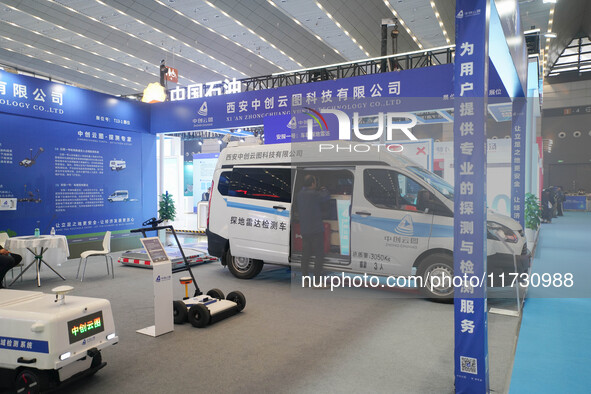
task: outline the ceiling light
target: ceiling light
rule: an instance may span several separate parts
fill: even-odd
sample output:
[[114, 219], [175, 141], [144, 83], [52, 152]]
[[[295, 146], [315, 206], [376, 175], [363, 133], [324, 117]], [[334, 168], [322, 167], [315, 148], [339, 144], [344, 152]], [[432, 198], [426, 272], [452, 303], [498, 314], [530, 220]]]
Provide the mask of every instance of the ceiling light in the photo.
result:
[[[101, 55], [93, 51], [92, 54], [105, 58], [116, 63], [120, 63], [132, 68], [155, 76], [159, 76], [156, 73], [148, 71], [148, 69], [144, 70], [122, 60], [118, 60], [105, 54]], [[61, 26], [55, 26], [62, 30], [70, 32], [75, 34], [82, 38], [93, 42], [98, 45], [103, 46], [111, 50], [118, 50], [92, 38], [84, 36], [78, 33], [70, 31], [65, 28]], [[71, 46], [82, 51], [85, 51], [85, 49], [71, 42], [65, 42], [65, 41], [55, 37], [48, 37], [55, 41], [65, 45]], [[8, 22], [9, 24], [26, 30], [36, 35], [41, 36], [46, 36], [46, 34], [19, 26], [13, 23]], [[152, 64], [145, 61], [131, 54], [124, 54], [145, 64], [152, 66]], [[14, 7], [13, 11], [23, 12], [15, 8]], [[136, 83], [138, 86], [143, 87], [143, 84]], [[43, 21], [47, 23], [52, 23], [46, 20], [45, 20]], [[194, 83], [191, 79], [185, 78]], [[65, 66], [63, 67], [70, 68]]]
[[551, 38], [556, 38], [557, 36], [557, 34], [553, 32], [549, 32], [544, 34], [545, 37], [550, 39]]
[[543, 3], [555, 3], [558, 1], [556, 0], [543, 0]]
[[318, 1], [314, 1], [318, 8], [319, 8], [328, 16], [330, 20], [334, 22], [338, 28], [339, 28], [351, 39], [354, 44], [356, 44], [359, 49], [368, 57], [370, 56], [369, 52], [363, 48], [363, 46], [359, 44], [357, 40], [333, 17], [331, 13], [326, 10], [322, 4]]
[[540, 31], [540, 29], [538, 28], [534, 28], [536, 29], [532, 29], [524, 31], [523, 34], [526, 35], [530, 34], [539, 33]]
[[288, 55], [282, 50], [278, 48], [275, 44], [269, 41], [265, 38], [255, 32], [250, 28], [246, 27], [243, 23], [226, 13], [208, 0], [203, 0], [207, 5], [219, 11], [240, 26], [244, 28], [257, 37], [288, 58], [302, 68], [304, 66], [289, 55]]
[[[199, 53], [211, 59], [212, 61], [217, 62], [239, 73], [246, 77], [247, 75], [239, 70], [216, 58], [195, 47], [189, 46], [181, 42], [182, 46], [190, 50], [194, 50]], [[208, 70], [221, 75], [227, 78], [231, 78], [231, 77], [218, 70], [216, 70], [192, 59], [177, 54], [176, 56]], [[142, 41], [147, 44], [161, 49], [159, 46], [136, 35], [123, 30], [111, 25], [107, 25], [112, 28], [123, 33]], [[122, 14], [138, 22], [142, 22], [140, 20], [122, 11], [117, 10]], [[106, 4], [99, 0], [96, 0], [98, 3], [106, 5]], [[79, 14], [85, 15], [77, 11], [73, 11]], [[191, 82], [196, 83], [195, 80]], [[105, 23], [100, 22], [101, 23], [106, 25]], [[113, 8], [113, 6], [108, 6]], [[163, 33], [159, 31], [161, 34]]]
[[[273, 65], [281, 69], [286, 69], [284, 68], [249, 48], [233, 40], [229, 37], [223, 34], [219, 31], [217, 31], [208, 26], [201, 24], [197, 20], [187, 16], [178, 10], [170, 6], [165, 4], [160, 0], [154, 0], [158, 3], [169, 8], [179, 15], [187, 19], [200, 26], [205, 28], [211, 32], [218, 35], [226, 40], [234, 42], [237, 45], [263, 60], [268, 62]], [[223, 15], [231, 19], [229, 15], [224, 10], [219, 10]], [[231, 36], [236, 38], [236, 35]]]

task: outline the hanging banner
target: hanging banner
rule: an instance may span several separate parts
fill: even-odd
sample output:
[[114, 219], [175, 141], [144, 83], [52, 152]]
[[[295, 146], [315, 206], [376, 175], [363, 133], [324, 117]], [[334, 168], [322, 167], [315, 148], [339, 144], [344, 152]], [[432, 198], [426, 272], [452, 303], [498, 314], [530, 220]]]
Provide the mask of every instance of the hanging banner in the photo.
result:
[[511, 174], [511, 217], [520, 223], [523, 228], [525, 228], [525, 213], [524, 209], [525, 197], [525, 169], [526, 165], [525, 154], [525, 142], [526, 120], [527, 120], [526, 111], [527, 107], [525, 98], [515, 98], [513, 104], [512, 139]]
[[461, 287], [455, 287], [454, 318], [455, 348], [454, 356], [455, 368], [455, 393], [488, 393], [488, 345], [486, 299], [486, 181], [486, 128], [488, 81], [488, 20], [490, 2], [486, 0], [456, 0], [456, 49], [454, 75], [454, 179], [454, 276], [463, 278]]
[[[452, 93], [452, 87], [450, 83], [453, 67], [452, 63], [436, 66], [332, 80], [267, 89], [221, 95], [221, 87], [217, 94], [206, 97], [189, 89], [178, 87], [170, 92], [172, 101], [151, 105], [151, 128], [156, 132], [164, 132], [184, 130], [201, 130], [262, 125], [266, 117], [292, 114], [292, 107], [334, 107], [347, 101], [382, 98], [416, 97], [436, 97], [448, 100]], [[433, 109], [432, 105], [424, 103], [424, 109]]]

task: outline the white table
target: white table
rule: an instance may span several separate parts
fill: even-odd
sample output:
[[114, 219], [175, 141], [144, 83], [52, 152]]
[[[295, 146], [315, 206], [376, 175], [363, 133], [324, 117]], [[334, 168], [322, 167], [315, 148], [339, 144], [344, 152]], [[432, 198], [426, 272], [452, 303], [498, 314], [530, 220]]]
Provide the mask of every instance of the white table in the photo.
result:
[[40, 287], [40, 270], [42, 262], [48, 267], [57, 275], [64, 280], [67, 280], [60, 274], [43, 259], [44, 253], [49, 249], [59, 249], [64, 253], [67, 258], [69, 255], [69, 250], [66, 236], [61, 235], [42, 235], [37, 237], [33, 236], [28, 236], [12, 237], [6, 240], [4, 247], [8, 250], [13, 251], [17, 249], [27, 249], [34, 257], [33, 261], [27, 265], [24, 269], [9, 285], [10, 287], [14, 283], [34, 264], [36, 269], [37, 283], [38, 287]]

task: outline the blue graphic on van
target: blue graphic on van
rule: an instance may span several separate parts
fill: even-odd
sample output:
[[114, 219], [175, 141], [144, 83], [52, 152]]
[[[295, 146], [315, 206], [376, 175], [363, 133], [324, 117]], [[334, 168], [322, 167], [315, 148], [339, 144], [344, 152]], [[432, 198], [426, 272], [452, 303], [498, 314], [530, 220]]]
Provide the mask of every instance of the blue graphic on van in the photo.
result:
[[[379, 217], [366, 217], [355, 214], [354, 213], [351, 217], [352, 222], [358, 223], [385, 231], [389, 233], [394, 233], [394, 229], [402, 222], [402, 220]], [[431, 223], [420, 223], [416, 222], [418, 223], [413, 223], [413, 231], [412, 235], [415, 237], [429, 237], [431, 232]]]
[[431, 230], [431, 237], [434, 238], [453, 238], [454, 234], [453, 226], [444, 225], [438, 224], [433, 224]]
[[289, 210], [284, 210], [282, 211], [274, 208], [258, 206], [257, 205], [241, 203], [228, 201], [229, 200], [225, 199], [227, 207], [234, 208], [242, 209], [260, 212], [270, 214], [278, 215], [280, 216], [289, 217]]
[[[412, 236], [417, 237], [448, 238], [453, 237], [453, 226], [443, 225], [438, 224], [432, 225], [430, 223], [412, 222], [412, 229], [413, 231]], [[352, 222], [358, 223], [385, 231], [393, 234], [393, 228], [396, 229], [404, 219], [400, 220], [387, 218], [375, 217], [366, 217], [354, 214], [351, 217]], [[404, 236], [408, 236], [405, 233]]]
[[395, 232], [401, 235], [409, 236], [413, 235], [414, 231], [414, 228], [412, 218], [410, 215], [406, 215], [400, 222], [396, 227], [394, 231]]

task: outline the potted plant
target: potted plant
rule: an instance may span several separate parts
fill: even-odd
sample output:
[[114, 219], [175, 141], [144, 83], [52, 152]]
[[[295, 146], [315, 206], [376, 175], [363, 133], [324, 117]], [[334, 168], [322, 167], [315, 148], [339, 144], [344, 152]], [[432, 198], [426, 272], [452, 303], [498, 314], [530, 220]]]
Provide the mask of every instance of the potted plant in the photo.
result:
[[[167, 225], [168, 221], [172, 221], [176, 218], [176, 213], [175, 204], [171, 193], [170, 195], [167, 190], [166, 193], [161, 195], [160, 198], [158, 214], [159, 214], [159, 218], [163, 220], [163, 225]], [[162, 229], [163, 230], [158, 230], [158, 236], [163, 245], [166, 245], [166, 230]]]
[[532, 243], [535, 239], [535, 235], [541, 223], [542, 213], [542, 208], [540, 202], [536, 196], [530, 193], [526, 193], [525, 200], [525, 230], [527, 238]]
[[171, 193], [170, 195], [167, 190], [166, 193], [161, 195], [161, 199], [159, 203], [159, 209], [158, 211], [160, 219], [164, 220], [165, 224], [168, 220], [172, 221], [176, 218], [176, 213], [175, 204]]

